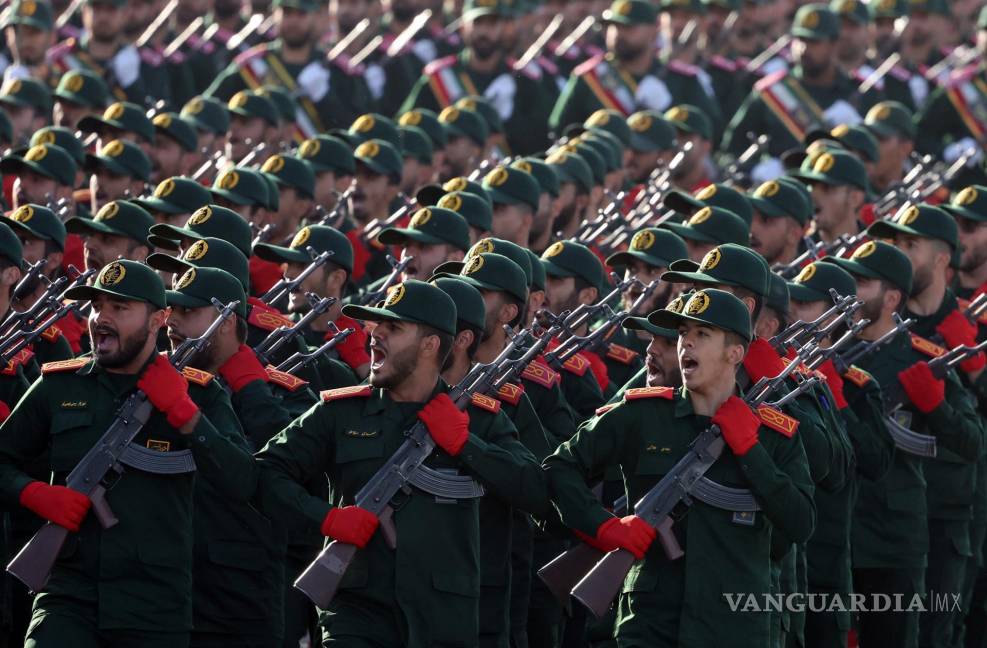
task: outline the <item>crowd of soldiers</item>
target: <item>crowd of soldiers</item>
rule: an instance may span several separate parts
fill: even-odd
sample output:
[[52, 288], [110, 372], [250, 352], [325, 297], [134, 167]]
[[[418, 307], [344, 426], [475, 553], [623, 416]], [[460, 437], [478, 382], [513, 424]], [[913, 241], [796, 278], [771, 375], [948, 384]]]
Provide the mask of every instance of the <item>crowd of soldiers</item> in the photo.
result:
[[7, 570], [0, 582], [0, 647], [526, 647], [979, 648], [987, 645], [987, 312], [987, 8], [982, 0], [613, 0], [327, 0], [12, 0], [3, 4], [0, 103], [0, 549]]

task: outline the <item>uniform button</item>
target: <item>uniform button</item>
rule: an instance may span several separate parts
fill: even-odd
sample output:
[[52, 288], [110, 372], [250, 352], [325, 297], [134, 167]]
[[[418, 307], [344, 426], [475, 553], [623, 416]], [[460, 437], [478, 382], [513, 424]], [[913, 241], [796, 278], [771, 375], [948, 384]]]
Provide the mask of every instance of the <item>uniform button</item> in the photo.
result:
[[205, 442], [206, 440], [207, 439], [203, 436], [199, 436], [198, 439], [201, 442]]

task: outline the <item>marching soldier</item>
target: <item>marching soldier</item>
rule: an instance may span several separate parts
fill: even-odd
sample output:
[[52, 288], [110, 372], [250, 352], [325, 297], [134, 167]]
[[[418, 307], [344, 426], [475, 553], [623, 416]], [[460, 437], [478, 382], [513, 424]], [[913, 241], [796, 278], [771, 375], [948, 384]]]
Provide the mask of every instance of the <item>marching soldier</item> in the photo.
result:
[[75, 130], [83, 118], [99, 116], [109, 101], [109, 89], [103, 79], [90, 71], [80, 69], [66, 72], [61, 76], [53, 92], [52, 122], [54, 126], [60, 126]]
[[91, 205], [93, 213], [109, 201], [129, 199], [143, 194], [145, 185], [151, 180], [151, 162], [149, 158], [138, 145], [124, 139], [113, 139], [103, 144], [95, 154], [89, 154], [84, 168], [95, 180], [89, 185], [96, 190], [90, 194]]
[[813, 206], [806, 198], [807, 192], [798, 188], [798, 181], [790, 178], [783, 178], [763, 183], [747, 196], [754, 209], [754, 216], [751, 222], [750, 242], [753, 249], [764, 257], [772, 267], [778, 264], [786, 264], [794, 260], [798, 255], [808, 223], [813, 214]]
[[32, 78], [15, 78], [5, 81], [0, 90], [0, 105], [8, 116], [12, 127], [11, 142], [19, 146], [28, 141], [36, 130], [40, 129], [48, 123], [51, 107], [51, 90], [41, 82]]
[[[163, 180], [155, 187], [151, 195], [136, 198], [131, 201], [144, 209], [153, 216], [157, 224], [173, 225], [177, 227], [184, 225], [190, 216], [199, 209], [211, 203], [211, 195], [207, 189], [195, 181], [183, 176], [174, 176]], [[148, 239], [157, 247], [161, 247], [154, 240]]]
[[152, 122], [155, 127], [155, 143], [151, 157], [152, 167], [152, 179], [156, 182], [160, 182], [169, 177], [179, 175], [191, 168], [198, 145], [198, 137], [193, 126], [177, 113], [159, 113], [152, 118]]
[[53, 87], [57, 83], [60, 73], [46, 66], [46, 55], [55, 43], [54, 25], [51, 6], [46, 1], [22, 0], [11, 5], [4, 26], [7, 48], [13, 59], [3, 70], [4, 79], [17, 79], [32, 78]]
[[877, 103], [866, 114], [863, 124], [874, 136], [878, 143], [878, 159], [869, 175], [869, 180], [874, 191], [879, 195], [883, 195], [891, 189], [899, 185], [905, 176], [916, 138], [916, 129], [912, 113], [902, 104], [891, 101]]
[[148, 240], [149, 229], [154, 223], [153, 217], [142, 208], [131, 202], [123, 200], [115, 200], [104, 204], [92, 219], [81, 217], [74, 217], [65, 222], [67, 231], [85, 236], [84, 247], [86, 269], [97, 269], [116, 259], [124, 259], [134, 261], [146, 259], [152, 248]]
[[23, 204], [46, 204], [49, 200], [56, 201], [63, 200], [71, 203], [76, 181], [77, 167], [71, 156], [63, 149], [52, 144], [37, 144], [22, 154], [12, 153], [0, 159], [0, 172], [15, 176], [11, 194], [14, 209]]

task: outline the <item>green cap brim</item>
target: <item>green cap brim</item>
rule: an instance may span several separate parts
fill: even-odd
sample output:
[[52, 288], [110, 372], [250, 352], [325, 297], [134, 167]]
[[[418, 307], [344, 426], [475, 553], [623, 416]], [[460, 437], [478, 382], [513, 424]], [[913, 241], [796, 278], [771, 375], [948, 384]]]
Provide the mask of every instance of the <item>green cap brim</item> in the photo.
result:
[[238, 205], [245, 206], [249, 206], [254, 204], [254, 201], [237, 194], [224, 189], [209, 188], [209, 190], [212, 194], [223, 198]]
[[355, 160], [363, 164], [375, 173], [382, 175], [392, 175], [391, 171], [381, 164], [370, 158], [358, 157], [354, 157]]
[[969, 210], [966, 207], [949, 205], [941, 205], [941, 208], [952, 215], [957, 216], [976, 222], [987, 222], [987, 215], [978, 214]]
[[791, 215], [782, 210], [782, 209], [760, 197], [759, 197], [748, 194], [745, 196], [755, 209], [764, 216], [773, 218], [789, 216]]
[[69, 233], [80, 234], [102, 233], [111, 235], [122, 236], [128, 238], [133, 238], [127, 233], [117, 230], [106, 225], [101, 222], [81, 217], [74, 217], [65, 222], [66, 229]]
[[543, 266], [545, 269], [547, 275], [564, 278], [577, 276], [577, 273], [566, 269], [554, 263], [550, 260], [542, 259]]
[[632, 150], [646, 153], [665, 150], [671, 147], [664, 147], [657, 143], [641, 135], [632, 132], [629, 147]]
[[664, 223], [662, 227], [673, 232], [682, 238], [705, 243], [720, 243], [722, 242], [691, 227], [674, 223]]
[[670, 260], [662, 259], [650, 256], [643, 252], [632, 250], [626, 250], [610, 255], [605, 261], [608, 266], [626, 265], [632, 260], [639, 260], [652, 266], [657, 267], [667, 267], [671, 262]]
[[682, 213], [688, 213], [692, 210], [702, 208], [705, 203], [684, 192], [677, 190], [672, 190], [663, 198], [663, 205], [672, 210]]
[[661, 279], [663, 282], [688, 284], [691, 283], [698, 283], [712, 286], [717, 285], [739, 286], [741, 284], [724, 279], [718, 279], [702, 272], [676, 271], [670, 271], [662, 274]]
[[832, 301], [831, 296], [800, 283], [788, 282], [789, 296], [791, 301], [806, 302], [816, 302], [823, 301], [828, 303]]
[[286, 247], [265, 243], [259, 243], [253, 247], [253, 251], [254, 255], [264, 260], [276, 263], [307, 263], [311, 261], [311, 257], [302, 249], [298, 249]]
[[0, 172], [7, 173], [16, 173], [26, 168], [44, 177], [60, 182], [62, 181], [43, 167], [34, 162], [19, 156], [12, 156], [0, 162]]
[[830, 256], [822, 258], [821, 262], [832, 263], [842, 268], [851, 274], [873, 279], [887, 279], [886, 277], [852, 259], [840, 258]]
[[938, 238], [929, 235], [928, 233], [920, 232], [908, 226], [900, 224], [894, 221], [884, 219], [877, 220], [868, 227], [868, 234], [876, 238], [894, 238], [895, 235], [901, 233], [923, 238]]
[[46, 240], [53, 240], [51, 237], [31, 228], [23, 223], [6, 217], [2, 222], [9, 226], [13, 229], [30, 235], [37, 239]]
[[134, 175], [132, 171], [128, 169], [115, 160], [107, 157], [96, 154], [87, 153], [86, 156], [85, 168], [90, 171], [93, 167], [102, 166], [108, 169], [116, 175], [130, 177]]
[[[342, 312], [343, 314], [354, 319], [366, 321], [401, 321], [435, 327], [434, 323], [411, 317], [398, 315], [387, 309], [367, 306], [360, 306], [352, 304], [343, 305]], [[447, 333], [454, 334], [454, 331], [446, 331]]]
[[677, 340], [678, 336], [677, 330], [661, 327], [654, 324], [644, 317], [626, 317], [622, 323], [622, 327], [629, 330], [638, 330], [645, 331], [653, 335], [665, 338], [671, 340]]
[[172, 215], [184, 213], [189, 211], [181, 207], [165, 201], [160, 198], [152, 196], [147, 198], [137, 198], [130, 201], [149, 211], [153, 210]]
[[178, 274], [183, 273], [189, 269], [196, 266], [191, 263], [169, 255], [161, 253], [153, 253], [146, 258], [145, 263], [152, 268], [164, 271]]
[[138, 301], [148, 303], [157, 306], [148, 300], [106, 289], [85, 285], [72, 287], [64, 293], [63, 297], [67, 299], [79, 301], [90, 301], [99, 295], [106, 295], [130, 301]]
[[179, 251], [179, 242], [172, 239], [154, 235], [153, 234], [148, 236], [148, 243], [155, 248], [165, 249], [172, 251]]
[[494, 204], [495, 203], [506, 204], [510, 205], [524, 203], [525, 201], [510, 195], [496, 188], [486, 188]]
[[404, 245], [409, 239], [420, 243], [433, 245], [444, 244], [455, 245], [450, 242], [414, 229], [389, 227], [384, 229], [378, 234], [377, 239], [380, 243], [387, 245]]

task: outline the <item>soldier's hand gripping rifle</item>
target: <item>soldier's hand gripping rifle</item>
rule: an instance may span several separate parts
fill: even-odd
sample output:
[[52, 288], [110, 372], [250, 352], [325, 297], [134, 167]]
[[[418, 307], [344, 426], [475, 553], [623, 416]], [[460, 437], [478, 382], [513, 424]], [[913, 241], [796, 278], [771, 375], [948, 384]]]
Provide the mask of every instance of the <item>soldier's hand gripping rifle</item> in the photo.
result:
[[[620, 549], [605, 554], [585, 543], [578, 543], [538, 570], [538, 576], [561, 602], [567, 602], [570, 593], [600, 618], [604, 615], [619, 592], [627, 573], [636, 560], [630, 552]], [[669, 559], [676, 559], [685, 554], [674, 537], [672, 513], [680, 504], [688, 507], [691, 503], [690, 492], [721, 454], [726, 444], [717, 425], [710, 425], [691, 445], [688, 451], [665, 476], [635, 504], [634, 513], [658, 531], [658, 537]], [[772, 378], [762, 378], [745, 394], [744, 401], [754, 408], [765, 402], [769, 395], [783, 386], [802, 360], [814, 351], [813, 345], [807, 345], [781, 373]], [[774, 407], [781, 407], [817, 383], [818, 379], [813, 377], [803, 381], [778, 401], [770, 404]]]
[[285, 277], [283, 277], [263, 295], [260, 297], [260, 301], [269, 305], [275, 303], [285, 296], [297, 290], [300, 285], [314, 272], [328, 261], [333, 254], [330, 250], [317, 254], [314, 249], [310, 247], [306, 247], [306, 251], [309, 255], [311, 259], [310, 263], [294, 278], [289, 280]]
[[395, 259], [392, 255], [386, 254], [386, 260], [392, 269], [390, 273], [378, 289], [371, 291], [359, 296], [359, 303], [364, 306], [374, 304], [383, 299], [390, 288], [399, 280], [400, 276], [407, 268], [410, 262], [414, 260], [413, 256], [402, 255], [400, 260]]
[[[391, 499], [401, 490], [415, 483], [418, 473], [426, 469], [422, 464], [437, 446], [423, 422], [417, 421], [404, 435], [406, 439], [399, 448], [362, 488], [355, 496], [353, 504], [373, 513], [380, 521], [380, 529], [389, 545], [395, 548], [397, 540], [392, 518]], [[318, 556], [294, 582], [294, 586], [319, 607], [325, 609], [333, 598], [357, 550], [357, 546], [334, 540], [327, 545]], [[524, 332], [511, 338], [505, 348], [490, 364], [475, 364], [460, 382], [450, 389], [450, 396], [460, 410], [466, 409], [474, 394], [488, 391], [514, 355], [531, 335]]]
[[306, 297], [310, 305], [309, 311], [291, 326], [280, 326], [273, 331], [252, 349], [263, 364], [273, 364], [273, 360], [278, 357], [278, 353], [284, 349], [309, 326], [311, 322], [322, 315], [338, 300], [332, 297], [321, 298], [314, 293], [307, 293]]
[[295, 353], [279, 365], [277, 367], [278, 370], [295, 375], [303, 369], [310, 366], [344, 340], [356, 331], [351, 328], [339, 330], [334, 323], [329, 322], [329, 332], [333, 333], [333, 337], [311, 352], [305, 353], [300, 351]]
[[[149, 419], [154, 407], [142, 391], [136, 389], [124, 402], [107, 430], [67, 476], [65, 485], [92, 500], [92, 509], [103, 528], [110, 528], [118, 522], [105, 498], [109, 478], [114, 475], [118, 476], [124, 472], [124, 464], [134, 466], [127, 458], [132, 455], [139, 456], [140, 452], [134, 452], [131, 443]], [[21, 581], [33, 592], [39, 592], [45, 584], [69, 533], [67, 529], [48, 521], [18, 553], [7, 567], [7, 571]], [[209, 344], [209, 340], [223, 322], [234, 314], [238, 300], [224, 305], [213, 297], [212, 302], [221, 312], [201, 337], [184, 341], [168, 358], [179, 371]]]

